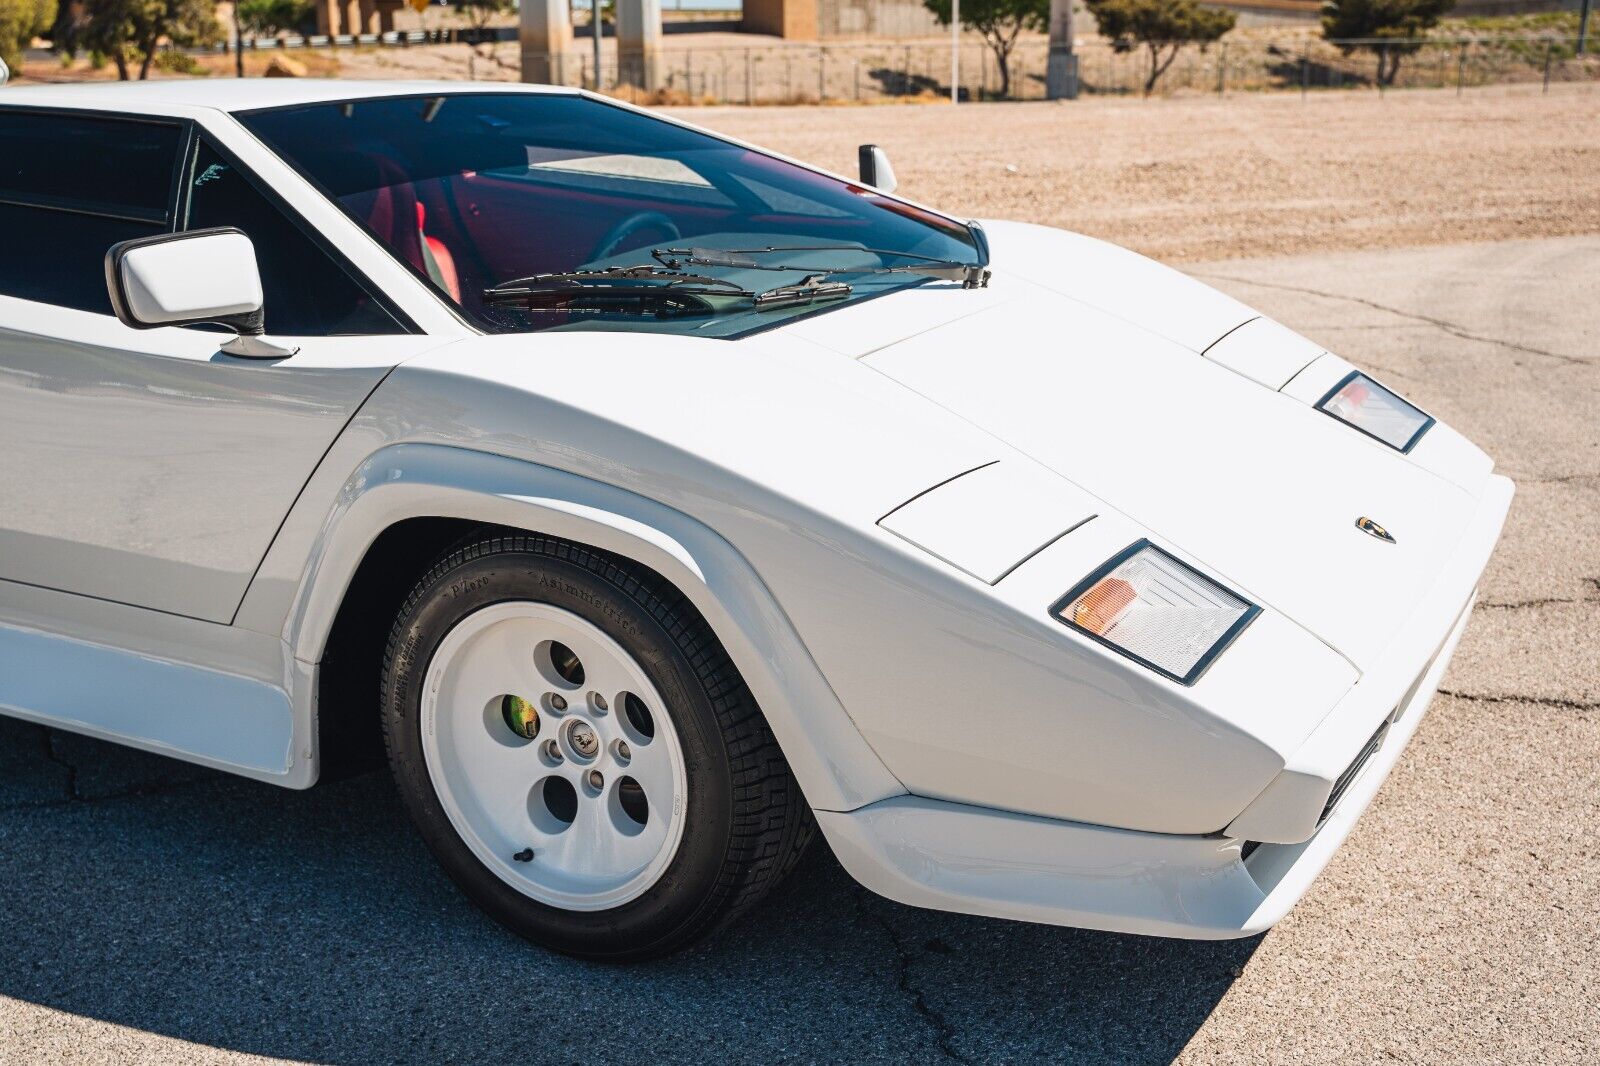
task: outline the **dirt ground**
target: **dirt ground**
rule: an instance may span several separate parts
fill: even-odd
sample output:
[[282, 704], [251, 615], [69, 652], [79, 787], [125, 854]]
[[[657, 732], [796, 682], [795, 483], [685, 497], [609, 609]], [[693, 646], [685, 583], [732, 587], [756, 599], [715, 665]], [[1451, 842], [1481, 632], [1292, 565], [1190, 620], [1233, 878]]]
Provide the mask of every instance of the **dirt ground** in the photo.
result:
[[1600, 232], [1600, 87], [1564, 87], [1545, 94], [1519, 88], [1388, 93], [1263, 94], [1215, 99], [1096, 100], [1050, 103], [839, 108], [697, 108], [674, 111], [678, 117], [846, 173], [854, 172], [856, 145], [872, 141], [887, 148], [905, 196], [974, 216], [1028, 220], [1093, 234], [1170, 262], [1380, 248]]

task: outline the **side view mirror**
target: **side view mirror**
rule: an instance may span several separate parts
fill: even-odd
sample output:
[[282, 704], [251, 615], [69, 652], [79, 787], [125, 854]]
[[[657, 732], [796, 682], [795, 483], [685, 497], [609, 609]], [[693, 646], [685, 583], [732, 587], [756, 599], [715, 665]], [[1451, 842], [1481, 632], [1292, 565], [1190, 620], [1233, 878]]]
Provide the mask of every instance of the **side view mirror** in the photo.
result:
[[866, 144], [858, 147], [858, 156], [860, 179], [862, 183], [885, 193], [892, 193], [897, 185], [896, 177], [885, 150], [876, 145]]
[[245, 233], [230, 226], [167, 234], [121, 242], [109, 248], [105, 261], [106, 279], [113, 309], [120, 321], [135, 329], [214, 323], [234, 330], [237, 335], [220, 347], [224, 353], [238, 357], [282, 359], [299, 350], [274, 343], [264, 337], [263, 293], [253, 244]]

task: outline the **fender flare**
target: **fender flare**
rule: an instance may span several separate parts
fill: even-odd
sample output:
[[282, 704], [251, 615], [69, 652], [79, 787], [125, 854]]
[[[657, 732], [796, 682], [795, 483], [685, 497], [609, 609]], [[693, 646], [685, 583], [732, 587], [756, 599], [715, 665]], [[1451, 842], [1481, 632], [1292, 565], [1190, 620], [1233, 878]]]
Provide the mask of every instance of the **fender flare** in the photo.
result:
[[282, 633], [295, 659], [306, 664], [320, 663], [347, 587], [373, 541], [392, 524], [418, 517], [456, 518], [496, 524], [571, 540], [617, 554], [653, 569], [673, 584], [695, 605], [722, 643], [757, 700], [812, 808], [845, 812], [907, 791], [866, 743], [779, 604], [749, 562], [715, 531], [685, 514], [635, 493], [547, 466], [458, 447], [428, 444], [393, 444], [374, 453], [350, 475], [317, 536]]

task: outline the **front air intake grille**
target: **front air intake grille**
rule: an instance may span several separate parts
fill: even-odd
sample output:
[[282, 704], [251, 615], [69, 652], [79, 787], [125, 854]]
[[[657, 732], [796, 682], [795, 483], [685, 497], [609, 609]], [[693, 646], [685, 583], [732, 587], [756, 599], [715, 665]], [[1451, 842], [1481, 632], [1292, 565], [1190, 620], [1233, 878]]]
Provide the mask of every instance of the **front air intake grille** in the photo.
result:
[[1319, 818], [1318, 825], [1325, 821], [1368, 760], [1379, 750], [1390, 726], [1389, 720], [1385, 720], [1371, 737], [1363, 748], [1335, 782]]

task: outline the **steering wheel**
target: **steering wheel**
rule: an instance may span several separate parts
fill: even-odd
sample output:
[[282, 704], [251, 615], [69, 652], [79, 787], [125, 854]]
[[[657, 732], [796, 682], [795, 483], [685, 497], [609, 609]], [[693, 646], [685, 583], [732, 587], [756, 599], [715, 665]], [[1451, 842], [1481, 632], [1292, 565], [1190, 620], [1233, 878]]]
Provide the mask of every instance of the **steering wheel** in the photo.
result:
[[672, 219], [658, 211], [648, 210], [634, 213], [619, 221], [601, 238], [588, 258], [588, 262], [603, 260], [617, 253], [628, 239], [641, 231], [656, 230], [663, 234], [667, 242], [679, 241], [682, 233]]

